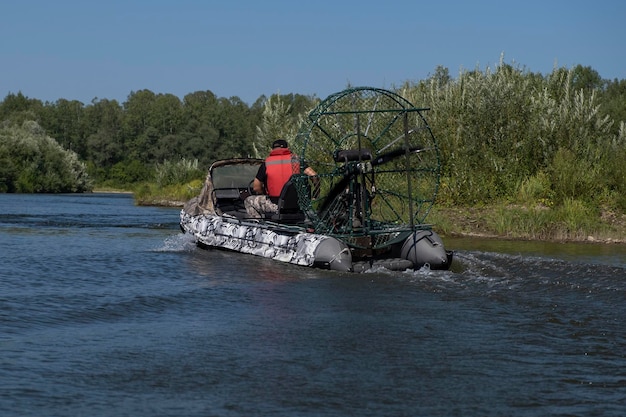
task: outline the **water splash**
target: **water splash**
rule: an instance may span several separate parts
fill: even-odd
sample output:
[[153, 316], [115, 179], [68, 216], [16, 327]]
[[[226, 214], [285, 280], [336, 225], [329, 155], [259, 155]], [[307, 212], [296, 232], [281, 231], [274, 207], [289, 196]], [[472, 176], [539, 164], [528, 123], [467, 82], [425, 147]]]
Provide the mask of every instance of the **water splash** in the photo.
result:
[[169, 236], [163, 241], [162, 246], [154, 249], [155, 252], [190, 252], [196, 249], [196, 245], [195, 240], [192, 235], [180, 233]]

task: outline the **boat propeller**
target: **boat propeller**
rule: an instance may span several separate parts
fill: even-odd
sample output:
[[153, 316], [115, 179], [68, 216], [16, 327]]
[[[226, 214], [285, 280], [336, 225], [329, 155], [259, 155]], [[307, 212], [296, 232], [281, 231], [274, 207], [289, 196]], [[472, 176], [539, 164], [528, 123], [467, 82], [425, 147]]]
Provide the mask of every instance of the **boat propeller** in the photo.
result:
[[358, 174], [366, 174], [372, 172], [374, 167], [387, 163], [399, 157], [407, 154], [420, 152], [424, 148], [420, 146], [412, 146], [414, 147], [399, 148], [379, 155], [373, 158], [370, 150], [365, 149], [359, 150], [342, 150], [334, 152], [334, 158], [336, 162], [345, 161], [343, 168], [344, 174], [338, 183], [331, 188], [319, 210], [320, 213], [326, 213], [329, 207], [341, 193], [345, 191]]

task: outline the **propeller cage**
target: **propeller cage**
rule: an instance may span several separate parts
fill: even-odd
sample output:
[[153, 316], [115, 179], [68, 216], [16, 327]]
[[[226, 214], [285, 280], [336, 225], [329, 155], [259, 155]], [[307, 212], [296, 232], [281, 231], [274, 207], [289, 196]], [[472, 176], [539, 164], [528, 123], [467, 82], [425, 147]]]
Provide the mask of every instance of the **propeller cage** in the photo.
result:
[[[393, 244], [402, 241], [415, 230], [431, 228], [424, 222], [437, 196], [441, 171], [439, 151], [435, 138], [423, 115], [429, 108], [418, 108], [402, 97], [390, 91], [365, 87], [348, 89], [330, 96], [311, 111], [301, 126], [292, 147], [300, 160], [300, 172], [295, 172], [293, 179], [298, 192], [298, 203], [315, 232], [334, 236], [346, 242], [354, 249], [369, 251], [383, 250]], [[311, 179], [302, 172], [306, 166], [311, 166], [318, 174], [315, 187], [311, 187]]]

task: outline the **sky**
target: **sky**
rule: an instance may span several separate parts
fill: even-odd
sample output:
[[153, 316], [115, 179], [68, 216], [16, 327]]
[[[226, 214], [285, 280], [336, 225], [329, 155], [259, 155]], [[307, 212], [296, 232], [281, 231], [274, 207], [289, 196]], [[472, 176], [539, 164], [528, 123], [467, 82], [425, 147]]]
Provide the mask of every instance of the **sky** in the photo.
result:
[[59, 99], [78, 100], [85, 104], [104, 99], [125, 102], [131, 92], [146, 89], [158, 94], [173, 94], [182, 99], [186, 94], [209, 90], [219, 97], [237, 97], [250, 105], [263, 95], [295, 93], [324, 98], [349, 86], [391, 88], [428, 78], [438, 66], [444, 66], [454, 78], [462, 71], [495, 68], [502, 61], [528, 71], [549, 74], [556, 67], [590, 66], [604, 79], [626, 79], [626, 2], [611, 0], [582, 1], [578, 0], [472, 1], [372, 0], [178, 0], [174, 1], [154, 0], [21, 0], [3, 1], [0, 7], [0, 99], [19, 92], [30, 98], [53, 102]]

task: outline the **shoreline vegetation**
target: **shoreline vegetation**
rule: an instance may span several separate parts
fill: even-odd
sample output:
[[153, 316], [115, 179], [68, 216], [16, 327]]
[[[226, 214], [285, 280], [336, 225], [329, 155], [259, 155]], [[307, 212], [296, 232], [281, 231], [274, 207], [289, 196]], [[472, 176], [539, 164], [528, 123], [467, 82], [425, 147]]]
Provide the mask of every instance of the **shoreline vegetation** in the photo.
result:
[[[626, 243], [626, 79], [606, 80], [590, 67], [556, 68], [549, 74], [535, 73], [521, 66], [506, 64], [503, 55], [496, 66], [462, 71], [453, 78], [447, 68], [438, 66], [428, 79], [405, 82], [393, 90], [414, 105], [431, 109], [424, 115], [437, 140], [437, 155], [441, 168], [435, 204], [427, 219], [441, 235], [475, 236], [508, 239]], [[125, 102], [96, 98], [89, 104], [63, 99], [50, 103], [11, 93], [0, 102], [0, 193], [56, 193], [122, 190], [132, 191], [137, 205], [179, 206], [200, 192], [209, 165], [216, 160], [238, 157], [263, 157], [275, 138], [296, 139], [305, 117], [322, 99], [293, 93], [262, 96], [251, 105], [235, 97], [218, 97], [209, 90], [191, 92], [183, 97], [146, 90], [132, 91]]]

